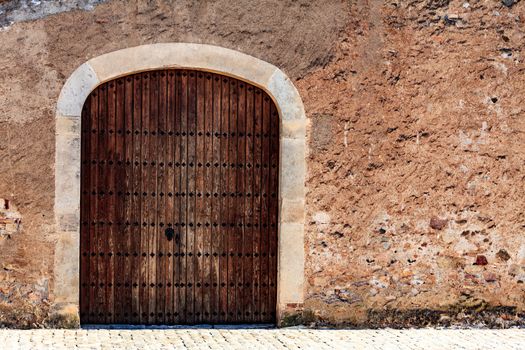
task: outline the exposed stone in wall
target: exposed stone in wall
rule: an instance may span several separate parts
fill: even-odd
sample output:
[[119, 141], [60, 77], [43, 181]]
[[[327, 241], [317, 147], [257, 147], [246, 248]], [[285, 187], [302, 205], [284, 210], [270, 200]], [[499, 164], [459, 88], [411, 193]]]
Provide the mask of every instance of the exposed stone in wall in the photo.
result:
[[4, 239], [9, 239], [11, 235], [17, 233], [21, 228], [22, 221], [21, 214], [17, 211], [16, 206], [7, 199], [0, 198], [0, 244]]
[[96, 5], [106, 1], [107, 0], [69, 0], [65, 1], [61, 0], [0, 0], [0, 28], [10, 25], [16, 22], [39, 19], [51, 15], [66, 11], [77, 10], [92, 10]]
[[[6, 326], [11, 327], [38, 327], [45, 323], [49, 301], [49, 278], [44, 271], [40, 271], [40, 277], [33, 281], [29, 278], [32, 274], [31, 269], [29, 269], [22, 249], [17, 249], [18, 234], [22, 234], [22, 216], [12, 200], [0, 198], [0, 247], [2, 254], [0, 261], [0, 327]], [[46, 257], [41, 257], [44, 261]]]

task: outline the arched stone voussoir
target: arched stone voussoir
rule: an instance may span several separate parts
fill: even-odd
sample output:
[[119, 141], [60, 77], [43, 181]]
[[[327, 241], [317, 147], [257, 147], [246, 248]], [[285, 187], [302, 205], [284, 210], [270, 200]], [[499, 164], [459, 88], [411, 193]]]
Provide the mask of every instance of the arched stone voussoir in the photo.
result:
[[105, 82], [130, 73], [151, 70], [173, 68], [185, 68], [209, 71], [234, 77], [262, 87], [267, 86], [270, 78], [278, 68], [268, 63], [246, 54], [225, 48], [211, 45], [182, 43], [159, 43], [123, 49], [96, 57], [87, 62], [95, 71], [100, 82]]
[[63, 86], [57, 104], [57, 118], [66, 117], [80, 117], [83, 104], [90, 93], [100, 82], [94, 70], [88, 63], [84, 63], [76, 69]]

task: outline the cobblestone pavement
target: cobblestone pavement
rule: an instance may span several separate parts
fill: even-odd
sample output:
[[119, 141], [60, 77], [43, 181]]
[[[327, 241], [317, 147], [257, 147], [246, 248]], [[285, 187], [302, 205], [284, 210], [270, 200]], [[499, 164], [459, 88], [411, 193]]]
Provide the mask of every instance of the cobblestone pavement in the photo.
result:
[[63, 330], [0, 330], [0, 349], [158, 349], [332, 349], [470, 349], [525, 349], [525, 329], [491, 330], [446, 330], [430, 329], [408, 330], [327, 330], [323, 329], [317, 330], [292, 328], [280, 329], [242, 328], [225, 327], [221, 328], [208, 328], [140, 329], [97, 329]]

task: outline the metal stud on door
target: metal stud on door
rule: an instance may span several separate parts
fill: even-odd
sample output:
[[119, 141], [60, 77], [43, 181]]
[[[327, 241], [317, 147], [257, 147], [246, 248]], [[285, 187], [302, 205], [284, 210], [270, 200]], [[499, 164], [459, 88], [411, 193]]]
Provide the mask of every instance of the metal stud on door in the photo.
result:
[[190, 70], [162, 70], [135, 74], [105, 83], [91, 93], [85, 103], [82, 115], [81, 251], [80, 298], [81, 323], [171, 324], [222, 323], [266, 323], [275, 321], [277, 260], [278, 171], [279, 153], [279, 117], [274, 103], [265, 92], [245, 82], [212, 73]]

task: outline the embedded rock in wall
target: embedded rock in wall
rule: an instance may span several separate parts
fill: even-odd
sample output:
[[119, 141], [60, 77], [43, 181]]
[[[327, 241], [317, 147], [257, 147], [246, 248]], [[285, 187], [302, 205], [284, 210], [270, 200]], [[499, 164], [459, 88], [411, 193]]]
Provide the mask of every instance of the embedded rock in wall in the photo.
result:
[[46, 0], [42, 1], [38, 0], [0, 0], [0, 28], [10, 25], [17, 22], [37, 19], [62, 12], [74, 10], [92, 10], [94, 6], [108, 0], [69, 0], [65, 1], [59, 0]]
[[22, 223], [22, 219], [21, 215], [17, 210], [14, 204], [7, 199], [0, 198], [0, 243], [4, 240], [10, 238], [11, 235], [19, 232]]
[[22, 256], [15, 257], [12, 250], [19, 238], [18, 234], [22, 234], [22, 216], [12, 200], [0, 198], [0, 245], [2, 253], [0, 255], [0, 327], [20, 327], [25, 328], [42, 326], [46, 322], [49, 294], [49, 277], [41, 275], [29, 283], [25, 280], [26, 268]]

